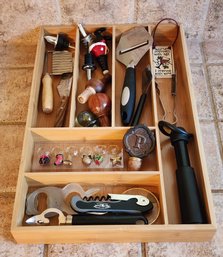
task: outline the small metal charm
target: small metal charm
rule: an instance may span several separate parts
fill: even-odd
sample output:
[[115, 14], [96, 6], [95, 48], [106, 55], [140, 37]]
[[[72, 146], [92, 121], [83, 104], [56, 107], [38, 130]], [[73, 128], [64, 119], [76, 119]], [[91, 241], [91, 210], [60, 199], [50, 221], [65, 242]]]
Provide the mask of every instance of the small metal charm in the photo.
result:
[[112, 163], [112, 165], [113, 167], [121, 165], [122, 159], [122, 157], [120, 156], [114, 156], [110, 158], [110, 160]]
[[57, 154], [56, 157], [56, 159], [54, 163], [55, 166], [59, 166], [63, 164], [63, 154]]
[[66, 158], [63, 160], [63, 164], [67, 166], [72, 166], [73, 162], [72, 164], [72, 157], [69, 153]]
[[99, 166], [103, 161], [104, 160], [103, 155], [99, 154], [95, 154], [93, 159], [94, 159], [95, 164]]
[[92, 163], [93, 159], [93, 152], [91, 147], [89, 146], [84, 146], [80, 148], [79, 153], [82, 159], [83, 164], [87, 166], [88, 166]]
[[41, 155], [39, 160], [39, 164], [43, 166], [48, 165], [50, 162], [49, 152], [45, 152], [47, 153]]
[[109, 145], [108, 148], [108, 152], [110, 156], [110, 160], [112, 164], [112, 167], [121, 166], [122, 164], [122, 155], [121, 157], [122, 149], [117, 145]]
[[94, 156], [93, 154], [94, 163], [99, 166], [104, 160], [104, 156], [107, 152], [106, 150], [106, 146], [104, 145], [96, 145], [94, 148]]
[[92, 162], [93, 159], [91, 155], [83, 155], [82, 158], [83, 165], [84, 164], [87, 166], [89, 166]]

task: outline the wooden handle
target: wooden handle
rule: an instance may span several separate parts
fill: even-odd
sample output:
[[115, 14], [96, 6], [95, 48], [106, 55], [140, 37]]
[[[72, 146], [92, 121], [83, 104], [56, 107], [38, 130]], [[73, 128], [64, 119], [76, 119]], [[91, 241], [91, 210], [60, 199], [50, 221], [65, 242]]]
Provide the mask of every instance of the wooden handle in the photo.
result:
[[64, 120], [68, 104], [69, 97], [64, 96], [61, 101], [61, 104], [58, 110], [57, 110], [55, 123], [54, 126], [57, 127], [62, 127], [64, 123]]
[[46, 73], [42, 80], [43, 87], [42, 92], [42, 109], [44, 113], [51, 113], [53, 110], [53, 96], [52, 83], [52, 79], [48, 73]]

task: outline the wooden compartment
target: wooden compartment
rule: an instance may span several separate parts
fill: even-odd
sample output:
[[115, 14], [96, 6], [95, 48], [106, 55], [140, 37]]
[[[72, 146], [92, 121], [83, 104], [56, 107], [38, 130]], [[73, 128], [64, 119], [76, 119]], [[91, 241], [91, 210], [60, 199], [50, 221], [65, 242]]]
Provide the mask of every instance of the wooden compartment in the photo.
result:
[[[84, 71], [82, 67], [84, 63], [85, 55], [87, 52], [87, 48], [82, 41], [84, 36], [80, 36], [79, 57], [79, 68], [77, 85], [76, 96], [79, 96], [84, 90], [87, 83], [87, 78], [86, 71]], [[112, 59], [114, 48], [113, 50], [112, 39], [112, 27], [110, 26], [105, 26], [106, 30], [102, 33], [105, 35], [111, 37], [111, 39], [106, 42], [107, 45], [109, 50], [108, 51], [107, 58], [109, 74], [112, 74], [113, 65], [112, 64]], [[95, 70], [91, 72], [91, 77], [94, 79], [101, 79], [103, 78], [103, 74], [101, 69], [95, 57], [94, 59], [94, 63], [96, 68]], [[85, 111], [89, 111], [89, 107], [87, 103], [82, 104], [78, 101], [75, 102], [76, 106], [75, 117], [76, 118], [80, 112]], [[104, 91], [112, 101], [112, 95], [113, 89], [112, 82], [111, 82], [107, 84]], [[89, 26], [85, 29], [87, 34], [93, 33], [98, 29], [102, 28], [103, 27], [99, 25], [97, 26]], [[111, 118], [111, 125], [114, 117], [111, 114], [110, 120]], [[77, 122], [76, 123], [75, 121], [74, 126], [79, 126]]]
[[[71, 42], [75, 42], [76, 38], [76, 30], [74, 26], [72, 27], [62, 27], [58, 28], [52, 27], [44, 27], [42, 30], [42, 36], [40, 39], [38, 47], [39, 55], [36, 59], [35, 70], [35, 75], [33, 76], [33, 80], [36, 85], [36, 89], [34, 95], [34, 104], [36, 104], [33, 115], [33, 127], [54, 127], [56, 116], [57, 111], [60, 105], [61, 100], [58, 92], [57, 87], [63, 75], [50, 75], [52, 80], [53, 96], [53, 111], [50, 113], [44, 113], [42, 109], [42, 79], [45, 75], [46, 69], [49, 74], [52, 73], [52, 51], [54, 51], [54, 45], [49, 43], [44, 40], [44, 36], [48, 36], [48, 35], [56, 37], [58, 33], [65, 33], [69, 38]], [[68, 127], [69, 125], [69, 121], [71, 106], [71, 97], [69, 97], [69, 101], [65, 117], [63, 126]], [[71, 52], [73, 57], [72, 59], [75, 60], [75, 50], [69, 48], [67, 51]], [[72, 92], [72, 86], [71, 89]]]
[[[90, 33], [101, 27], [106, 27], [107, 31], [112, 37], [109, 47], [110, 52], [108, 56], [109, 70], [112, 76], [112, 82], [106, 92], [112, 100], [111, 119], [111, 127], [97, 127], [89, 128], [76, 126], [75, 120], [79, 112], [87, 109], [87, 104], [82, 105], [77, 102], [77, 96], [84, 89], [86, 82], [86, 73], [82, 69], [84, 55], [86, 50], [81, 42], [81, 36], [77, 26], [48, 26], [42, 28], [37, 50], [29, 107], [18, 181], [11, 228], [11, 232], [18, 243], [63, 243], [92, 242], [140, 242], [183, 241], [199, 241], [210, 240], [214, 234], [216, 229], [212, 200], [197, 117], [196, 108], [191, 85], [191, 78], [183, 29], [180, 25], [178, 38], [173, 47], [174, 62], [177, 73], [177, 93], [175, 105], [177, 118], [177, 126], [182, 126], [189, 132], [193, 134], [193, 138], [188, 144], [191, 165], [194, 169], [199, 188], [202, 198], [207, 218], [207, 224], [182, 224], [176, 178], [176, 164], [173, 147], [168, 138], [159, 132], [158, 123], [163, 115], [156, 87], [157, 82], [160, 92], [160, 97], [165, 108], [168, 121], [172, 121], [174, 102], [171, 92], [171, 79], [153, 77], [151, 88], [140, 121], [153, 131], [156, 141], [155, 150], [144, 160], [140, 170], [129, 171], [127, 167], [128, 154], [123, 150], [123, 167], [119, 167], [101, 169], [97, 168], [88, 169], [79, 163], [78, 168], [52, 167], [38, 167], [38, 156], [36, 150], [40, 144], [53, 145], [97, 144], [116, 143], [123, 147], [123, 137], [129, 127], [122, 127], [120, 113], [120, 99], [125, 71], [124, 65], [118, 62], [115, 57], [115, 50], [121, 33], [137, 25], [130, 25], [92, 25], [84, 26], [86, 31]], [[55, 186], [62, 187], [73, 182], [85, 186], [91, 186], [100, 185], [103, 193], [115, 192], [120, 193], [131, 188], [143, 188], [149, 190], [155, 194], [159, 201], [161, 209], [157, 221], [150, 225], [72, 225], [56, 225], [56, 219], [48, 226], [32, 226], [25, 224], [25, 208], [27, 194], [37, 188], [48, 186]], [[39, 107], [42, 73], [44, 62], [45, 44], [43, 38], [46, 32], [53, 34], [60, 32], [68, 33], [75, 42], [72, 91], [70, 97], [69, 108], [67, 113], [65, 127], [54, 128], [53, 123], [55, 116], [43, 116]], [[159, 25], [156, 35], [156, 45], [168, 45], [170, 41], [174, 39], [176, 32], [176, 28], [170, 24]], [[152, 47], [136, 66], [137, 89], [136, 106], [142, 92], [141, 85], [141, 74], [146, 65], [150, 65], [153, 71]], [[101, 72], [99, 67], [92, 75], [101, 78]], [[154, 28], [153, 24], [142, 24], [151, 32]]]

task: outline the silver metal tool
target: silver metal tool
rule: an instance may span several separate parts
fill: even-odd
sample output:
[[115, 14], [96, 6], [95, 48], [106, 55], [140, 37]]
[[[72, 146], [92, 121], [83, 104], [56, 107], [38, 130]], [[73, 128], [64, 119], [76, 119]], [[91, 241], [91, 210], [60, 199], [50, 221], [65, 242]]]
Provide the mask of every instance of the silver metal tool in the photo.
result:
[[127, 67], [122, 91], [121, 100], [121, 117], [123, 125], [129, 125], [134, 111], [135, 102], [136, 94], [136, 86], [135, 67], [152, 45], [153, 41], [152, 37], [146, 29], [145, 27], [141, 26], [137, 26], [123, 33], [122, 34], [119, 42], [116, 49], [116, 59], [122, 63]]
[[73, 60], [72, 53], [68, 51], [53, 51], [52, 54], [52, 75], [60, 75], [68, 73], [72, 73], [73, 71]]
[[56, 208], [48, 208], [40, 214], [27, 219], [26, 222], [28, 224], [49, 224], [50, 222], [49, 218], [46, 217], [51, 217], [57, 215], [57, 214], [59, 215], [58, 222], [59, 226], [61, 224], [71, 224], [70, 221], [72, 221], [72, 215], [69, 215], [65, 216], [62, 211]]
[[127, 214], [122, 215], [112, 214], [97, 215], [87, 214], [83, 214], [69, 215], [65, 216], [61, 210], [54, 208], [49, 208], [44, 211], [40, 214], [27, 219], [26, 222], [29, 225], [49, 225], [50, 221], [50, 219], [46, 217], [51, 217], [56, 215], [60, 215], [58, 217], [58, 225], [99, 225], [132, 224], [148, 224], [148, 221], [146, 217], [140, 214], [130, 215], [125, 215]]
[[72, 78], [71, 74], [64, 74], [66, 75], [62, 75], [61, 80], [58, 86], [57, 85], [57, 89], [61, 99], [61, 102], [59, 107], [56, 112], [56, 119], [54, 125], [54, 127], [62, 127], [64, 126], [64, 122], [68, 105], [71, 88], [72, 82]]
[[135, 126], [138, 125], [140, 120], [141, 114], [143, 110], [144, 106], [148, 93], [149, 90], [151, 86], [152, 82], [152, 75], [150, 67], [150, 65], [149, 65], [143, 70], [142, 77], [142, 94], [139, 101], [135, 112], [133, 118], [131, 125], [131, 126]]
[[87, 34], [83, 26], [81, 26], [83, 25], [79, 23], [78, 25], [77, 23], [80, 32], [83, 38], [82, 39], [83, 44], [87, 46], [91, 45], [93, 41], [93, 39], [92, 34]]
[[69, 183], [71, 184], [67, 184], [64, 188], [55, 187], [51, 186], [39, 188], [28, 195], [26, 201], [26, 214], [29, 215], [35, 215], [40, 213], [37, 207], [38, 207], [38, 197], [40, 193], [45, 193], [47, 197], [47, 208], [56, 208], [69, 214], [75, 214], [74, 210], [67, 204], [65, 200], [69, 194], [73, 193], [77, 193], [82, 197], [88, 197], [96, 193], [101, 189], [97, 188], [90, 188], [89, 190], [85, 191], [83, 189], [79, 184], [73, 183]]
[[144, 196], [138, 195], [115, 194], [108, 194], [107, 200], [100, 199], [94, 198], [86, 199], [82, 199], [78, 196], [74, 196], [71, 200], [71, 206], [76, 212], [83, 213], [122, 213], [135, 214], [144, 213], [149, 211], [153, 209], [153, 205], [149, 200], [149, 199]]

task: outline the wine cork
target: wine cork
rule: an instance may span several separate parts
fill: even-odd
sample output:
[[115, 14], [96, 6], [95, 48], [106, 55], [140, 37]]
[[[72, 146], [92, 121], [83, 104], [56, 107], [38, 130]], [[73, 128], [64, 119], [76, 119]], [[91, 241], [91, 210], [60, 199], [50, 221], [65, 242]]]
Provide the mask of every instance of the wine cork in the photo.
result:
[[86, 103], [90, 96], [94, 94], [96, 94], [96, 93], [95, 89], [91, 87], [87, 87], [77, 98], [78, 102], [82, 104]]

